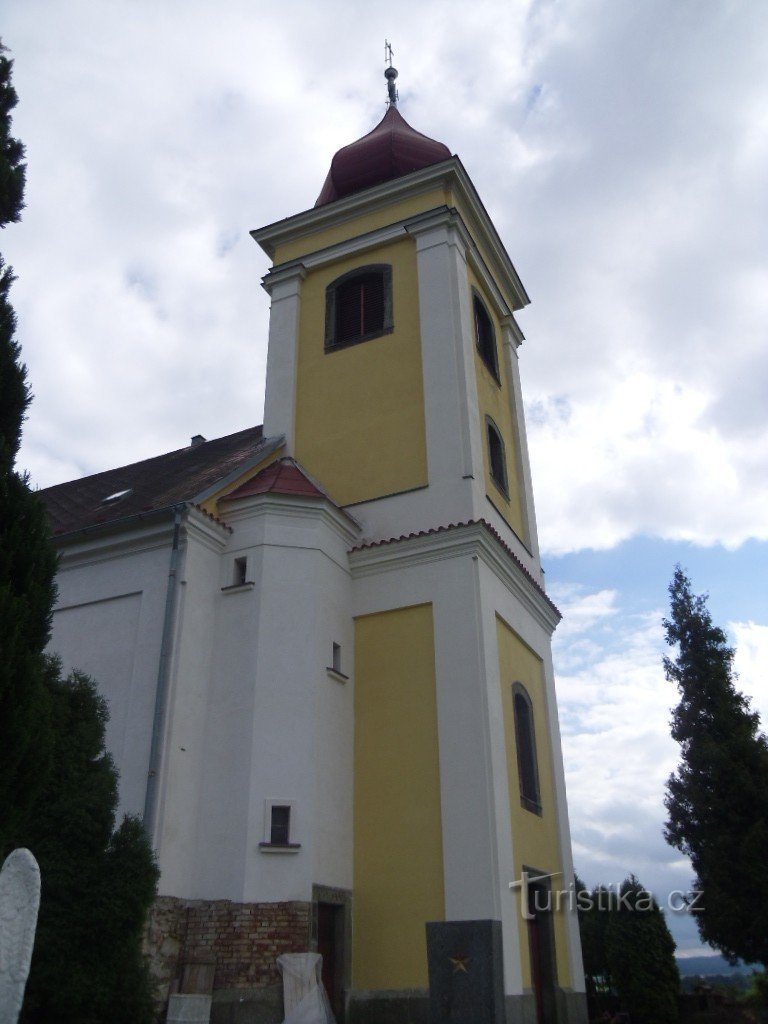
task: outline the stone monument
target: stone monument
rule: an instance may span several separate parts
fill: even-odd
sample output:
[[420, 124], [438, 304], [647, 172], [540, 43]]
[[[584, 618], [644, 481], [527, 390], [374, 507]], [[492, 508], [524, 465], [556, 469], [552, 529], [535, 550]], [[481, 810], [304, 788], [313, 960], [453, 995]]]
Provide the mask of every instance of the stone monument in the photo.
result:
[[22, 848], [13, 851], [6, 859], [0, 872], [0, 1023], [5, 1024], [16, 1024], [21, 1008], [32, 955], [40, 897], [40, 874], [38, 864], [29, 850]]
[[429, 1024], [505, 1024], [501, 923], [497, 920], [429, 922], [426, 924], [429, 980]]

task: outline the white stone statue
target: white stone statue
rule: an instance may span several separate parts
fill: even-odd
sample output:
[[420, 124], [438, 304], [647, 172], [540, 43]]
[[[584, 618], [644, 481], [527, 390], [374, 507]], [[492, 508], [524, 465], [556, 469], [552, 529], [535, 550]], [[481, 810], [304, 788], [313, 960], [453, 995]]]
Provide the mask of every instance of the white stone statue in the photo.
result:
[[284, 1024], [335, 1024], [335, 1019], [322, 980], [322, 955], [315, 953], [307, 952], [284, 954], [278, 957], [276, 963], [283, 977], [284, 995]]
[[21, 1008], [32, 955], [40, 897], [40, 872], [37, 862], [29, 850], [21, 848], [13, 851], [6, 859], [0, 872], [0, 1024], [16, 1024]]

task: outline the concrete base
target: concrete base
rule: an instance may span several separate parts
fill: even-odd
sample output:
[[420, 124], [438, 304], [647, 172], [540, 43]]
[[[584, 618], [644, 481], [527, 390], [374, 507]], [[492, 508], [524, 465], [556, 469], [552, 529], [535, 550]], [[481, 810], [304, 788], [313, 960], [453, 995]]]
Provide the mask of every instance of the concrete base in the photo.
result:
[[507, 1024], [536, 1024], [536, 1012], [535, 999], [533, 993], [529, 992], [521, 995], [505, 995], [506, 1020]]
[[210, 1024], [280, 1024], [283, 1019], [283, 1000], [282, 983], [261, 988], [218, 990], [213, 993], [213, 1000], [211, 1008]]
[[356, 991], [351, 993], [348, 1004], [347, 1013], [348, 1024], [429, 1024], [429, 994], [427, 989], [406, 989], [408, 990]]
[[[349, 1001], [347, 1018], [348, 1024], [429, 1024], [429, 990], [410, 990], [360, 991], [352, 993]], [[588, 1024], [586, 994], [563, 988], [556, 988], [557, 1020], [546, 1024]], [[509, 995], [505, 996], [506, 1024], [536, 1024], [536, 1007], [533, 992], [528, 992], [520, 995]], [[222, 1020], [221, 1024], [230, 1024], [229, 1020]], [[231, 1023], [240, 1024], [239, 1017]], [[220, 1024], [213, 1017], [212, 1024]]]
[[207, 994], [188, 994], [175, 994], [170, 997], [166, 1020], [167, 1024], [206, 1024], [210, 1024], [211, 996]]
[[[588, 1020], [586, 997], [585, 993], [575, 992], [570, 989], [557, 987], [556, 992], [557, 1020], [545, 1024], [587, 1024]], [[537, 1024], [535, 998], [532, 991], [519, 995], [507, 995], [505, 999], [507, 1024]]]
[[582, 992], [576, 992], [569, 988], [558, 988], [556, 992], [557, 996], [558, 1018], [559, 1024], [587, 1024], [588, 1018], [586, 994]]

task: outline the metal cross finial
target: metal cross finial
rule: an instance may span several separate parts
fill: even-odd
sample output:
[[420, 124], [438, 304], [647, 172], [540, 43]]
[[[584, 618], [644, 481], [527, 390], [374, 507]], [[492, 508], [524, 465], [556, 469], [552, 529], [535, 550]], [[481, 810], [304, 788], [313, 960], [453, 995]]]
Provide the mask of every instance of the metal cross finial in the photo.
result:
[[399, 97], [395, 84], [398, 74], [397, 69], [393, 67], [392, 62], [393, 52], [391, 44], [385, 39], [385, 61], [387, 64], [384, 74], [387, 80], [388, 96], [388, 101], [387, 106], [397, 106], [397, 102]]

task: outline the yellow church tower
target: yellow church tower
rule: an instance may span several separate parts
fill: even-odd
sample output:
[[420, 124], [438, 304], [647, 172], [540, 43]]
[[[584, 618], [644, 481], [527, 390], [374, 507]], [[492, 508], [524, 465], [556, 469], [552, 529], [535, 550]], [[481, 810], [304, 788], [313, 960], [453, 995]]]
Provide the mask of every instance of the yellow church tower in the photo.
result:
[[[425, 925], [446, 922], [469, 929], [447, 938], [453, 973], [472, 974], [472, 929], [490, 922], [506, 1022], [571, 1022], [587, 1020], [577, 923], [562, 897], [573, 875], [551, 651], [559, 613], [543, 590], [517, 360], [523, 336], [514, 316], [530, 300], [462, 163], [447, 147], [413, 130], [397, 109], [394, 68], [386, 70], [391, 97], [385, 115], [372, 132], [336, 153], [315, 207], [251, 233], [274, 262], [263, 283], [271, 298], [264, 437], [284, 437], [283, 456], [293, 459], [357, 526], [338, 587], [322, 598], [351, 623], [343, 642], [334, 642], [331, 669], [347, 688], [353, 712], [349, 835], [336, 835], [340, 847], [351, 843], [349, 886], [314, 881], [314, 901], [340, 908], [337, 916], [316, 916], [317, 947], [331, 943], [348, 1019], [354, 1023], [427, 1021], [430, 971], [439, 971], [440, 941], [428, 961]], [[317, 760], [318, 787], [324, 786], [323, 760]], [[319, 820], [318, 836], [333, 829]]]

